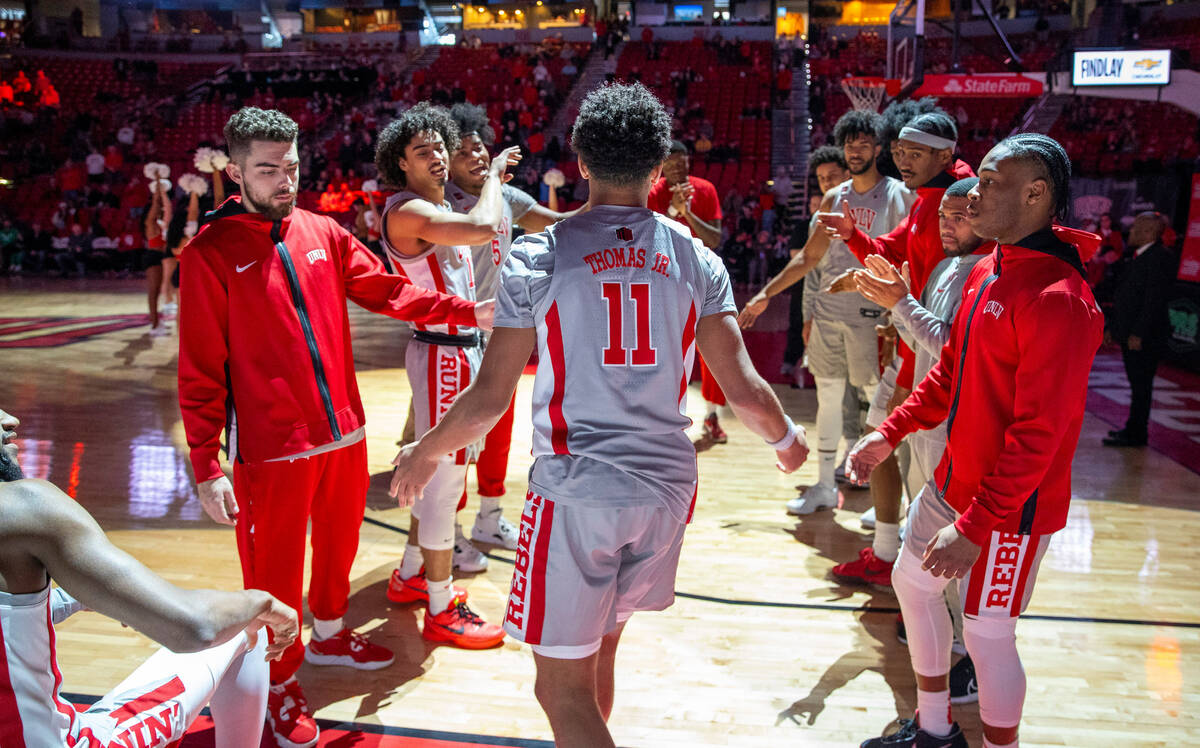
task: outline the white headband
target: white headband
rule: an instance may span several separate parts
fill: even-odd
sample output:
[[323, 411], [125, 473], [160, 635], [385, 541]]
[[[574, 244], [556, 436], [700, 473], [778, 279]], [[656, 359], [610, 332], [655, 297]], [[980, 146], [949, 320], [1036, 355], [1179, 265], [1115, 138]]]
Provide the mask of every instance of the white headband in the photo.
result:
[[905, 126], [900, 130], [899, 139], [912, 141], [927, 146], [936, 150], [949, 149], [954, 149], [956, 145], [956, 141], [925, 132], [909, 126]]

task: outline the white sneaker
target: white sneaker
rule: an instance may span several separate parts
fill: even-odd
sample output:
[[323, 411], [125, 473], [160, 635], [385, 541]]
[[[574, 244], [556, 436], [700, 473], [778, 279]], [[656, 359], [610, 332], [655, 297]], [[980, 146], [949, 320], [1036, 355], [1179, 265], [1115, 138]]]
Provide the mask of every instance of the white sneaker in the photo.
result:
[[837, 490], [833, 487], [822, 484], [816, 484], [806, 490], [799, 496], [787, 502], [787, 513], [798, 516], [811, 514], [823, 507], [833, 508], [837, 506], [838, 500]]
[[461, 532], [461, 528], [456, 525], [456, 536], [453, 551], [453, 568], [467, 573], [480, 572], [486, 570], [488, 566], [488, 558], [474, 546]]
[[487, 515], [477, 513], [470, 540], [501, 546], [508, 550], [517, 550], [519, 532], [516, 526], [502, 516], [502, 510], [498, 508]]
[[872, 507], [860, 515], [860, 523], [863, 528], [868, 529], [874, 529], [876, 526], [876, 515], [875, 508]]

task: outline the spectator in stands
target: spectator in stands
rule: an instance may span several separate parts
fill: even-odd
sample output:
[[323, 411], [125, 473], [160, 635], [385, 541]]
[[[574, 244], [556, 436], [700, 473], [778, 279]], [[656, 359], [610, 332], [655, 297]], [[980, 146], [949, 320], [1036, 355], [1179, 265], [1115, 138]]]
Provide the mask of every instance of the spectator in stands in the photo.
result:
[[1113, 309], [1107, 320], [1106, 339], [1120, 345], [1131, 390], [1131, 402], [1128, 418], [1123, 428], [1110, 431], [1102, 444], [1114, 447], [1141, 447], [1146, 445], [1154, 379], [1160, 359], [1166, 347], [1169, 331], [1167, 304], [1170, 287], [1175, 278], [1178, 261], [1173, 252], [1162, 243], [1162, 236], [1169, 224], [1165, 216], [1156, 212], [1146, 212], [1137, 216], [1130, 231], [1129, 244], [1134, 247], [1133, 254], [1116, 288]]
[[0, 268], [10, 273], [20, 273], [22, 268], [23, 254], [23, 238], [19, 230], [7, 216], [0, 224]]
[[70, 232], [65, 248], [55, 255], [55, 261], [63, 278], [67, 277], [73, 269], [79, 277], [85, 277], [87, 269], [87, 261], [92, 249], [94, 238], [80, 223], [76, 222], [71, 225]]
[[30, 226], [23, 236], [24, 254], [20, 269], [24, 272], [38, 273], [44, 271], [48, 259], [53, 251], [52, 236], [45, 228], [41, 222], [35, 221]]
[[15, 93], [11, 84], [4, 80], [0, 80], [0, 105], [12, 105], [14, 102]]

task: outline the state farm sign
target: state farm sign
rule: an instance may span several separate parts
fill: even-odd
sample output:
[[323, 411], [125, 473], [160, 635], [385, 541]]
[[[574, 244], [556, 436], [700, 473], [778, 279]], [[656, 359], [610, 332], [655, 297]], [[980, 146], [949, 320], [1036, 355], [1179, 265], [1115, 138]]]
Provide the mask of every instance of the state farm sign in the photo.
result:
[[955, 97], [1037, 97], [1043, 93], [1043, 85], [1041, 81], [1015, 74], [998, 73], [998, 74], [962, 75], [926, 75], [921, 86], [913, 93], [914, 97], [934, 96]]

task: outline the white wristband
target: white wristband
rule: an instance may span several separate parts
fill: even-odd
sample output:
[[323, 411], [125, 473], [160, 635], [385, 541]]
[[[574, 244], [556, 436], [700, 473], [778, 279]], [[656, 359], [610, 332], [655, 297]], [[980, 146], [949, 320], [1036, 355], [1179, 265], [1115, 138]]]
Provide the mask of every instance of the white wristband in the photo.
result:
[[788, 429], [785, 435], [777, 441], [767, 441], [767, 443], [774, 451], [781, 451], [789, 448], [794, 444], [797, 438], [798, 431], [794, 423], [790, 417], [785, 414], [785, 418]]

